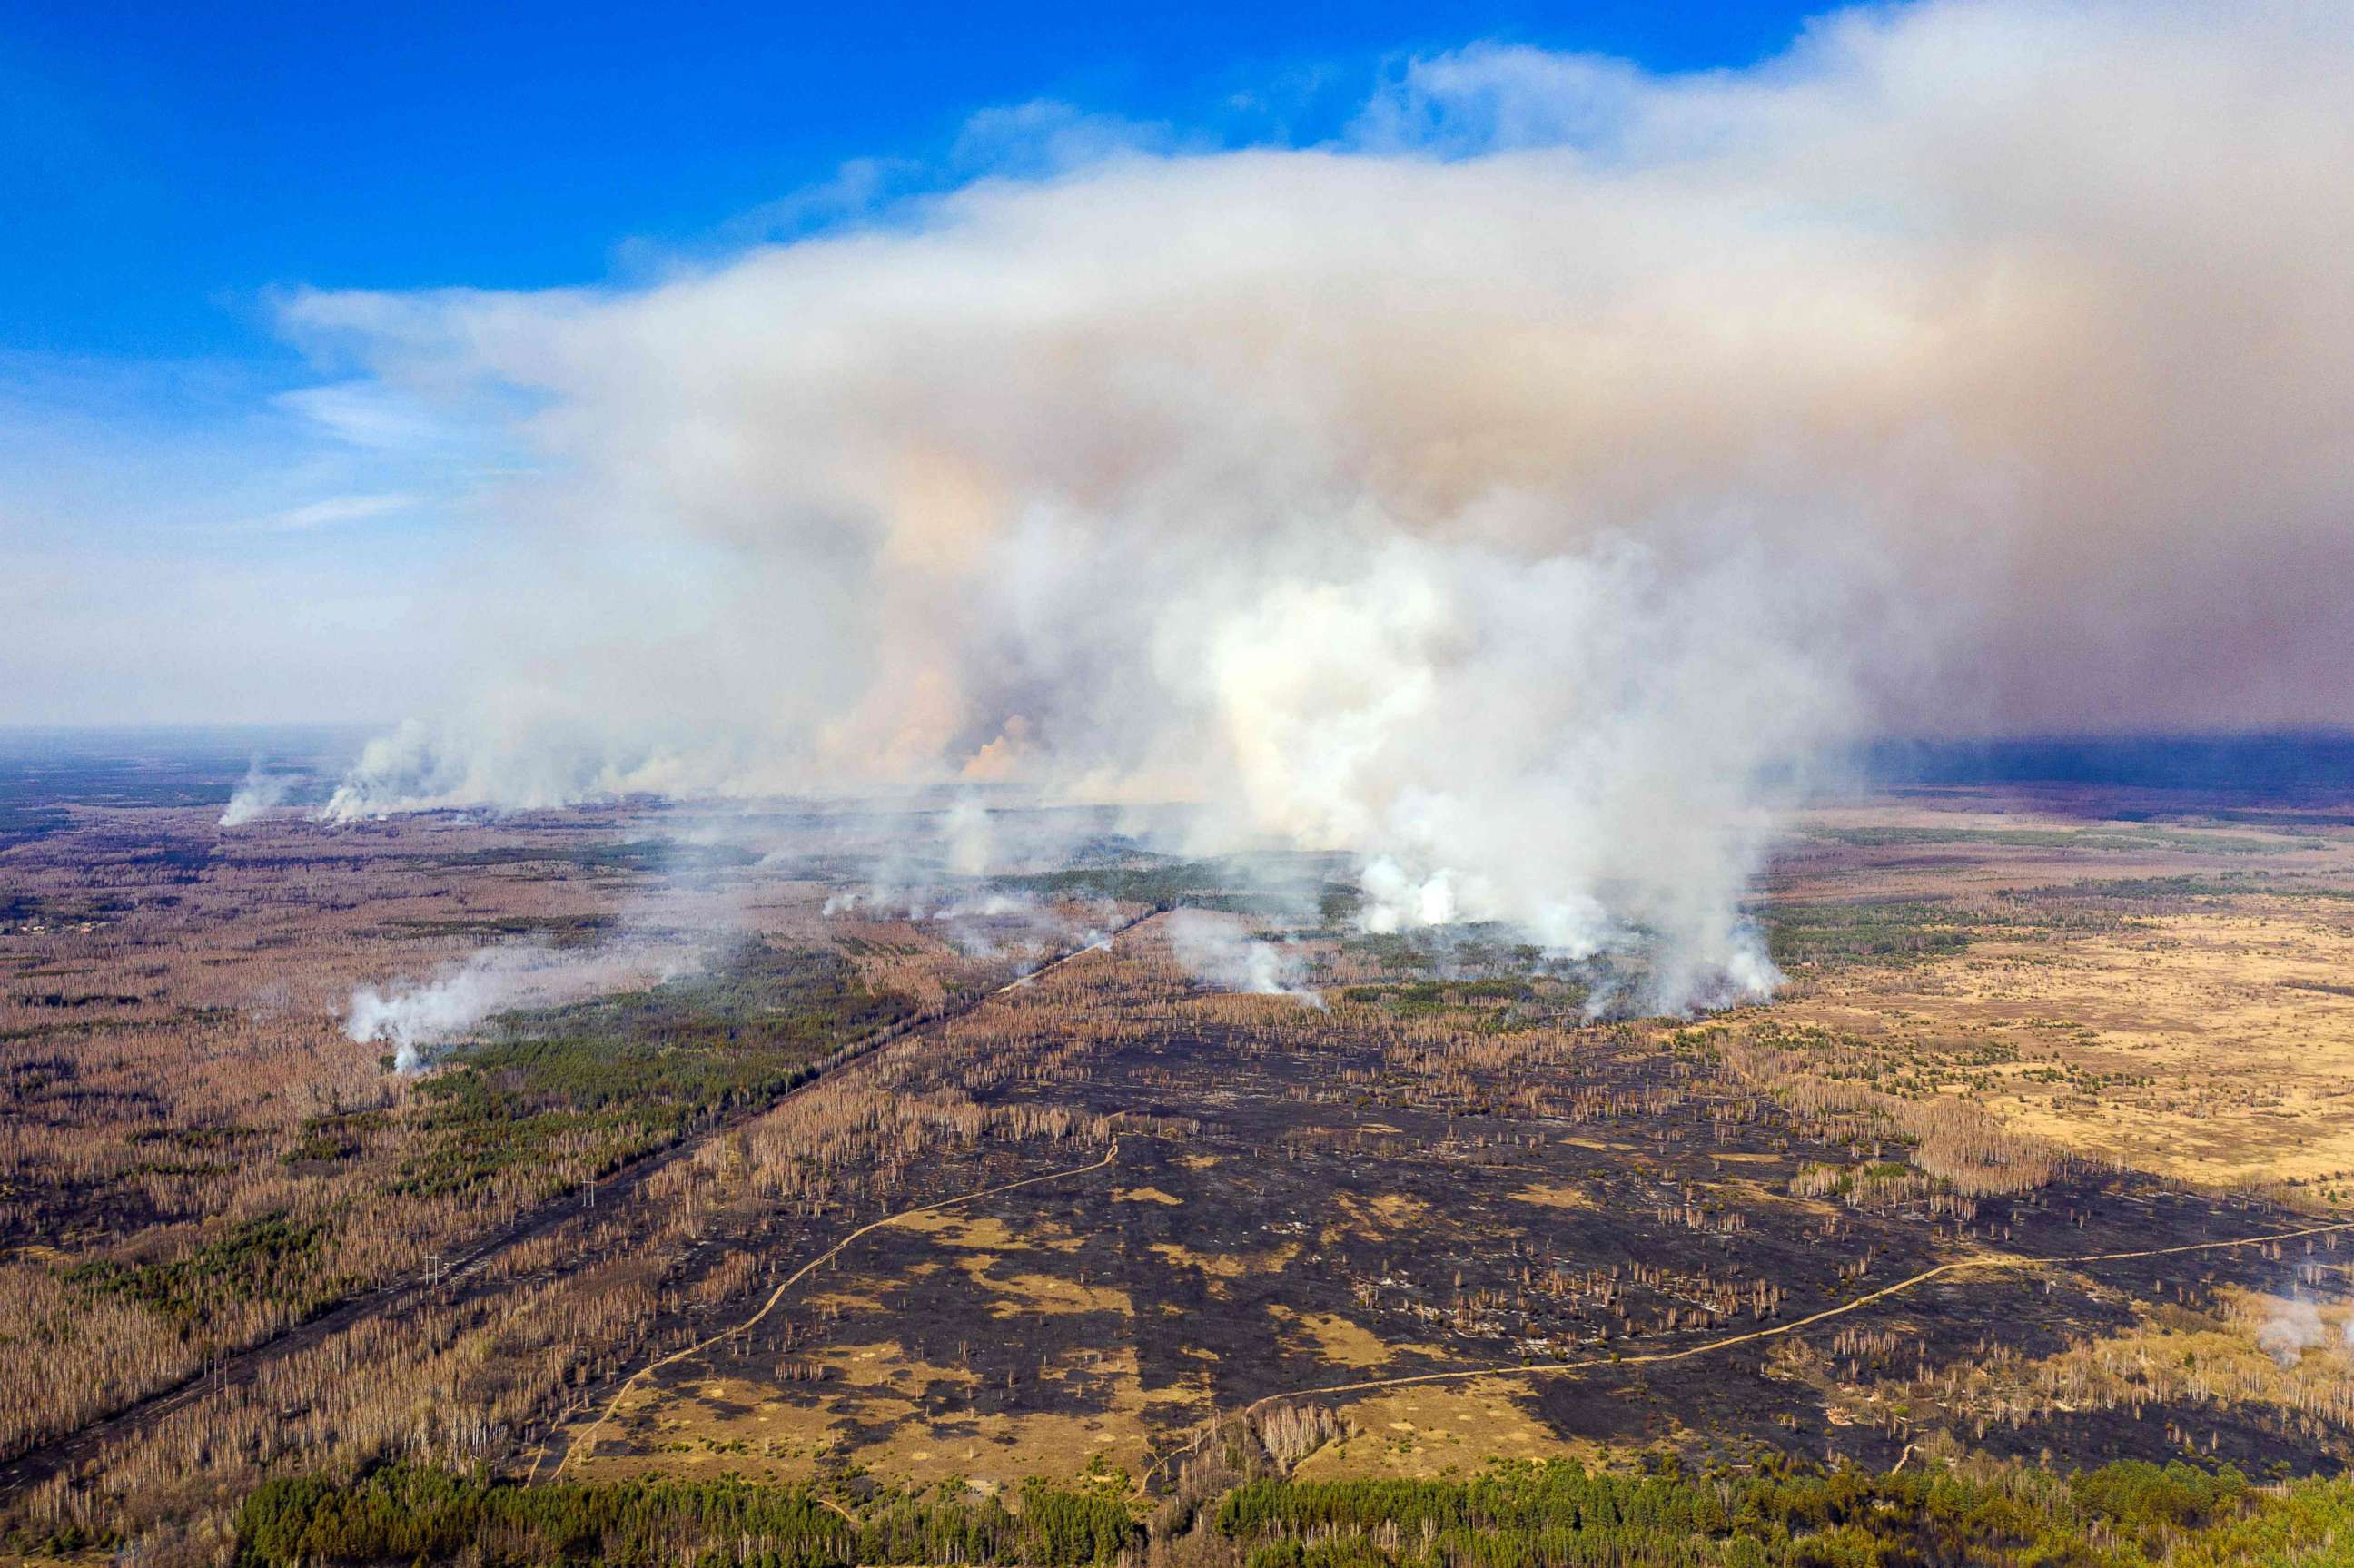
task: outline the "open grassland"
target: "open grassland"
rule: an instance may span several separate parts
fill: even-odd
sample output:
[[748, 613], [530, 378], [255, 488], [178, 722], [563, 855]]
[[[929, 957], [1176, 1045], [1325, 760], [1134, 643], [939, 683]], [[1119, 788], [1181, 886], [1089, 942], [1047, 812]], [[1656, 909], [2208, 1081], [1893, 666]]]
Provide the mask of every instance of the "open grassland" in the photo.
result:
[[[1777, 1025], [1809, 1027], [1880, 1060], [1882, 1076], [1910, 1076], [1986, 1107], [2009, 1124], [2106, 1158], [2211, 1184], [2354, 1180], [2354, 900], [2254, 895], [2158, 900], [2098, 933], [1992, 933], [1935, 962], [1828, 977], [1773, 1010]], [[2015, 900], [2030, 911], [2090, 899]]]
[[2068, 1149], [2211, 1186], [2354, 1187], [2354, 832], [2334, 824], [2076, 824], [2049, 816], [2005, 828], [1983, 814], [1888, 808], [1842, 811], [1777, 876], [1777, 945], [1796, 982], [1745, 1033], [1819, 1056], [1824, 1074], [1906, 1094], [1951, 1097]]

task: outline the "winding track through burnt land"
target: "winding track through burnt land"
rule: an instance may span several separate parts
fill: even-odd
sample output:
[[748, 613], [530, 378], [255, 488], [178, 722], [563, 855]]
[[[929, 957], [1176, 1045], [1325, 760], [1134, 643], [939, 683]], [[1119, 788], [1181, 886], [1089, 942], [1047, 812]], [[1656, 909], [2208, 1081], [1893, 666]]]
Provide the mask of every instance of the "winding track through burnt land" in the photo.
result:
[[[2161, 1246], [2050, 1257], [1986, 1255], [1947, 1261], [1806, 1317], [1674, 1350], [1543, 1364], [1493, 1364], [1322, 1385], [1267, 1394], [1241, 1407], [1243, 1416], [1256, 1418], [1288, 1402], [1484, 1378], [1551, 1377], [1606, 1368], [1644, 1367], [1677, 1363], [1797, 1332], [1903, 1295], [1941, 1277], [1978, 1270], [2023, 1272], [2232, 1250], [2354, 1231], [2354, 1221], [2338, 1221], [2245, 1236]], [[592, 1454], [602, 1429], [631, 1390], [658, 1370], [690, 1359], [751, 1330], [769, 1316], [793, 1288], [858, 1240], [907, 1220], [1043, 1183], [1110, 1169], [1119, 1159], [1121, 1135], [1115, 1134], [1104, 1155], [1095, 1160], [994, 1185], [885, 1215], [845, 1234], [778, 1284], [753, 1312], [730, 1327], [647, 1363], [623, 1382], [579, 1438], [567, 1443], [549, 1480], [559, 1479], [573, 1458]], [[1137, 1495], [1148, 1495], [1153, 1479], [1177, 1458], [1194, 1452], [1216, 1429], [1214, 1422], [1149, 1464], [1137, 1481]], [[535, 1481], [549, 1447], [544, 1440], [525, 1480]]]
[[[327, 1309], [59, 1437], [27, 1449], [0, 1465], [0, 1499], [10, 1499], [101, 1456], [110, 1444], [145, 1433], [209, 1393], [253, 1383], [266, 1367], [327, 1340], [365, 1319], [405, 1311], [473, 1277], [502, 1252], [557, 1230], [582, 1212], [582, 1190], [572, 1188], [443, 1259], [431, 1276], [398, 1278], [345, 1299]], [[1108, 948], [1115, 939], [1166, 911], [1157, 905], [1090, 943], [1064, 953], [1028, 973], [949, 1009], [883, 1026], [817, 1060], [806, 1080], [783, 1095], [716, 1121], [704, 1130], [624, 1165], [587, 1188], [594, 1202], [626, 1198], [664, 1170], [746, 1123], [813, 1090], [831, 1074], [901, 1039], [953, 1022], [1087, 954]]]
[[[781, 1281], [749, 1316], [726, 1330], [647, 1363], [627, 1379], [604, 1404], [604, 1408], [578, 1441], [567, 1443], [550, 1479], [559, 1478], [573, 1458], [592, 1454], [600, 1432], [632, 1388], [659, 1369], [690, 1359], [751, 1329], [766, 1319], [793, 1287], [863, 1237], [917, 1216], [938, 1213], [1026, 1187], [1110, 1168], [1118, 1160], [1120, 1139], [1115, 1134], [1103, 1156], [1085, 1164], [1051, 1171], [894, 1213], [851, 1231]], [[526, 1479], [535, 1478], [547, 1447], [544, 1442]]]
[[[1790, 1321], [1676, 1350], [1551, 1363], [1491, 1365], [1373, 1379], [1281, 1392], [1257, 1399], [1242, 1408], [1242, 1415], [1253, 1419], [1288, 1402], [1484, 1378], [1534, 1378], [1557, 1376], [1601, 1368], [1628, 1368], [1673, 1363], [1786, 1335], [1851, 1313], [1945, 1276], [1972, 1270], [2033, 1270], [2228, 1250], [2354, 1230], [2354, 1221], [2343, 1221], [2244, 1237], [2106, 1253], [2050, 1257], [1985, 1255], [1953, 1260], [1932, 1267], [1846, 1302]], [[1195, 1452], [1214, 1429], [1214, 1423], [1151, 1463], [1140, 1481], [1140, 1492], [1175, 1458]]]

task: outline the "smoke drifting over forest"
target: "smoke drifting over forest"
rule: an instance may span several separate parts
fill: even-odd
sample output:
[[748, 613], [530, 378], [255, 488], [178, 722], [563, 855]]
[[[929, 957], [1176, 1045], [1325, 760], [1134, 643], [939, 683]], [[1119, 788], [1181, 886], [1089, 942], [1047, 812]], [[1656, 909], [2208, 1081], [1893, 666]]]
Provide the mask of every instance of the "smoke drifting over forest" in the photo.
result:
[[292, 328], [394, 397], [506, 422], [533, 469], [491, 497], [512, 542], [448, 607], [478, 680], [370, 748], [329, 810], [347, 817], [434, 803], [542, 804], [629, 789], [729, 794], [948, 779], [1027, 780], [1072, 798], [1204, 800], [1224, 837], [1358, 853], [1374, 928], [1494, 917], [1569, 953], [1655, 944], [1663, 997], [1732, 998], [1773, 982], [1737, 912], [1783, 798], [1830, 745], [1872, 731], [2237, 726], [2354, 722], [2354, 40], [2335, 6], [2193, 9], [1995, 4], [1840, 13], [1756, 69], [1665, 79], [1593, 58], [1480, 46], [1402, 66], [1333, 146], [1170, 154], [1145, 138], [1044, 175], [982, 178], [822, 237], [699, 262], [654, 285], [546, 293], [308, 294], [287, 307]]
[[469, 1035], [496, 1014], [522, 1007], [557, 1005], [631, 987], [657, 984], [699, 967], [699, 958], [689, 951], [664, 951], [642, 943], [610, 944], [587, 953], [567, 953], [527, 943], [486, 947], [424, 979], [356, 987], [344, 1013], [345, 1033], [355, 1043], [380, 1042], [393, 1045], [395, 1071], [412, 1073], [430, 1061], [437, 1048]]
[[1324, 1006], [1321, 996], [1304, 983], [1306, 969], [1302, 959], [1278, 945], [1252, 935], [1243, 922], [1228, 916], [1193, 909], [1181, 909], [1169, 916], [1165, 927], [1173, 958], [1193, 976], [1218, 989], [1251, 994], [1289, 996], [1317, 1009]]

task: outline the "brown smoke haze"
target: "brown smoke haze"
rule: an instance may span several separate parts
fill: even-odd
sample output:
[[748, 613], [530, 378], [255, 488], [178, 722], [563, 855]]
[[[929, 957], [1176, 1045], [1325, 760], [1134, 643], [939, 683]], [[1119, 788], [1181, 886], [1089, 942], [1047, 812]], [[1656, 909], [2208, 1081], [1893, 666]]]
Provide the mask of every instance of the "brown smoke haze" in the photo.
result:
[[287, 307], [295, 332], [408, 397], [505, 421], [534, 463], [494, 498], [512, 545], [454, 593], [449, 614], [476, 681], [369, 751], [332, 810], [352, 815], [442, 802], [537, 804], [632, 788], [725, 794], [948, 778], [1023, 779], [1076, 796], [1204, 800], [1234, 836], [1359, 852], [1377, 926], [1503, 917], [1570, 951], [1594, 951], [1636, 927], [1664, 938], [1678, 996], [1752, 993], [1771, 980], [1735, 912], [1782, 794], [1828, 747], [1862, 734], [2347, 725], [2354, 703], [2354, 34], [2341, 7], [1985, 5], [1843, 12], [1754, 69], [1667, 79], [1590, 58], [1482, 47], [1405, 66], [1332, 147], [1173, 154], [1119, 144], [1044, 175], [986, 177], [819, 238], [688, 265], [653, 286], [550, 293], [307, 294]]

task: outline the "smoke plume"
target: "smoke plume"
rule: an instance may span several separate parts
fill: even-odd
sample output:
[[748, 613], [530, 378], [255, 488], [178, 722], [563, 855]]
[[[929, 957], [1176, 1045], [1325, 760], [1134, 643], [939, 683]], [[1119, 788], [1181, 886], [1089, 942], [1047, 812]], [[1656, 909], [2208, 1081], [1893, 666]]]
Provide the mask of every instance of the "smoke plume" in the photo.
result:
[[1288, 995], [1320, 1010], [1324, 1005], [1320, 993], [1304, 985], [1305, 966], [1296, 953], [1252, 935], [1236, 917], [1194, 909], [1172, 911], [1162, 922], [1173, 958], [1193, 977], [1218, 990], [1253, 994]]
[[290, 327], [389, 397], [502, 426], [524, 461], [484, 504], [509, 524], [450, 599], [479, 679], [372, 747], [327, 809], [336, 818], [452, 802], [537, 806], [637, 789], [740, 795], [923, 779], [1026, 780], [1068, 799], [1204, 801], [1226, 840], [1356, 853], [1375, 927], [1500, 919], [1571, 954], [1643, 947], [1663, 1004], [1761, 994], [1775, 978], [1738, 910], [1782, 804], [1828, 746], [1872, 727], [1956, 732], [2354, 722], [2354, 32], [2328, 5], [2203, 8], [1999, 0], [1845, 11], [1755, 69], [1667, 78], [1591, 58], [1480, 46], [1406, 64], [1333, 145], [1179, 154], [1117, 143], [883, 209], [861, 225], [695, 264], [653, 285], [544, 292], [309, 293], [289, 305]]
[[634, 985], [659, 983], [692, 968], [692, 961], [680, 954], [663, 956], [615, 948], [572, 955], [523, 943], [483, 948], [428, 980], [355, 988], [345, 1015], [345, 1033], [354, 1043], [386, 1043], [395, 1047], [395, 1072], [415, 1073], [429, 1063], [437, 1048], [469, 1038], [495, 1014], [519, 1008], [563, 1003]]
[[228, 829], [246, 825], [263, 817], [269, 811], [284, 804], [304, 779], [299, 774], [266, 772], [257, 760], [231, 795], [217, 825]]
[[[2267, 1319], [2256, 1330], [2257, 1346], [2283, 1366], [2294, 1364], [2308, 1350], [2323, 1342], [2326, 1331], [2316, 1303], [2301, 1297], [2277, 1297], [2266, 1298]], [[2354, 1331], [2354, 1320], [2349, 1320], [2349, 1331]]]

